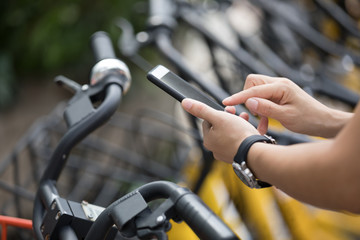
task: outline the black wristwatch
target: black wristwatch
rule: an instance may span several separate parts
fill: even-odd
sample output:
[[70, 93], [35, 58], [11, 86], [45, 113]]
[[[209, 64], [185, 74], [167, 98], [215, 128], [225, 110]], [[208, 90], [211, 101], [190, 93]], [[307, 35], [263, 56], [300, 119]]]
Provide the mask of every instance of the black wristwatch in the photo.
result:
[[232, 164], [234, 170], [237, 175], [242, 181], [245, 184], [249, 187], [258, 189], [263, 188], [270, 187], [271, 185], [270, 184], [257, 179], [248, 167], [246, 162], [248, 153], [249, 150], [252, 145], [257, 142], [261, 142], [273, 144], [276, 144], [276, 142], [272, 137], [265, 135], [253, 135], [248, 137], [241, 143], [239, 148], [234, 158], [234, 162]]

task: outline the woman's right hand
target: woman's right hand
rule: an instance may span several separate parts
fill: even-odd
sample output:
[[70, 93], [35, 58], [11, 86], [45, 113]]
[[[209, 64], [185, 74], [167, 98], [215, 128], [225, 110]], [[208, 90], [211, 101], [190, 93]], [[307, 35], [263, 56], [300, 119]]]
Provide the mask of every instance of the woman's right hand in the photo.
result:
[[[247, 78], [245, 83], [244, 90], [229, 97], [223, 100], [223, 104], [229, 106], [245, 103], [250, 112], [263, 118], [272, 118], [278, 120], [283, 126], [292, 131], [315, 136], [328, 137], [334, 137], [337, 133], [353, 114], [332, 109], [324, 105], [312, 97], [291, 81], [285, 78], [276, 78], [262, 75], [250, 74]], [[259, 122], [265, 126], [259, 126], [260, 129], [267, 129], [267, 122], [263, 120]]]

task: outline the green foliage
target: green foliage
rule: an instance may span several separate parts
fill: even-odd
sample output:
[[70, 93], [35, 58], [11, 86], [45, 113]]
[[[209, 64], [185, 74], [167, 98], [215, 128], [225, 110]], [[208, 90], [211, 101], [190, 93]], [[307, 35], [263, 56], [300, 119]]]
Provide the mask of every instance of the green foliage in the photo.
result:
[[60, 1], [41, 0], [35, 1], [21, 0], [17, 1], [3, 0], [0, 5], [0, 109], [10, 101], [14, 91], [14, 86], [21, 80], [25, 82], [28, 76], [38, 79], [45, 75], [58, 75], [64, 68], [71, 72], [75, 69], [82, 69], [87, 72], [93, 62], [92, 54], [89, 45], [89, 38], [95, 32], [101, 30], [113, 32], [114, 42], [120, 33], [115, 31], [114, 22], [116, 18], [121, 17], [129, 19], [133, 24], [138, 25], [142, 23], [134, 12], [138, 0], [96, 0], [92, 1], [80, 0], [68, 1], [70, 0]]
[[89, 57], [89, 38], [94, 31], [103, 30], [108, 31], [114, 23], [114, 19], [121, 16], [127, 18], [131, 17], [133, 12], [132, 8], [137, 1], [129, 0], [125, 0], [87, 1], [83, 0], [69, 1], [48, 1], [44, 0], [36, 1], [6, 1], [0, 4], [0, 12], [1, 20], [0, 31], [2, 34], [0, 41], [0, 52], [5, 52], [11, 56], [14, 62], [12, 63], [17, 74], [42, 73], [55, 70], [54, 69], [80, 64], [81, 61]]

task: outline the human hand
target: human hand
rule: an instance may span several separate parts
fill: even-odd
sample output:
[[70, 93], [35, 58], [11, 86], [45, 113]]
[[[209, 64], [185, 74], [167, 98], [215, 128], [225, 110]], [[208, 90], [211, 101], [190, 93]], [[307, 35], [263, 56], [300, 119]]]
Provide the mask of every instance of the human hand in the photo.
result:
[[216, 110], [200, 102], [190, 99], [184, 99], [182, 102], [182, 106], [186, 111], [195, 116], [204, 120], [202, 125], [203, 129], [203, 135], [204, 145], [208, 150], [212, 151], [215, 158], [231, 164], [241, 142], [247, 137], [251, 135], [260, 134], [247, 120], [233, 114]]
[[334, 114], [330, 109], [309, 95], [294, 83], [288, 79], [284, 78], [277, 78], [252, 74], [247, 77], [243, 91], [235, 94], [228, 98], [224, 99], [223, 104], [229, 106], [245, 103], [250, 112], [261, 117], [259, 128], [262, 134], [268, 129], [268, 123], [264, 118], [270, 117], [279, 121], [283, 126], [292, 131], [305, 134], [321, 136], [333, 135], [333, 132], [329, 131], [326, 125], [332, 118]]

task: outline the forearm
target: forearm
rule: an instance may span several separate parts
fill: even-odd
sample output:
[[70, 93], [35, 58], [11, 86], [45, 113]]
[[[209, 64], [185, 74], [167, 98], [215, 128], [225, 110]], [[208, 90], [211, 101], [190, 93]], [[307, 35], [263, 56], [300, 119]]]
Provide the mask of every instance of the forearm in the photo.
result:
[[308, 131], [312, 131], [308, 133], [309, 135], [318, 136], [326, 138], [332, 138], [336, 136], [341, 130], [349, 121], [352, 117], [353, 113], [346, 112], [334, 109], [328, 108], [327, 107], [325, 112], [324, 110], [321, 115], [315, 115], [316, 118], [310, 123], [307, 125], [309, 126]]
[[224, 100], [223, 105], [232, 106], [245, 103], [250, 112], [260, 116], [272, 118], [277, 120], [286, 128], [294, 132], [315, 136], [330, 138], [335, 137], [352, 116], [352, 114], [329, 108], [308, 94], [290, 80], [283, 78], [276, 78], [260, 75], [254, 75], [252, 74], [247, 77], [244, 90], [239, 92]]
[[[270, 183], [297, 199], [319, 207], [337, 210], [346, 210], [354, 212], [359, 212], [358, 204], [360, 192], [357, 190], [360, 182], [359, 175], [356, 171], [351, 172], [349, 169], [353, 169], [357, 166], [348, 166], [349, 162], [343, 159], [340, 153], [335, 146], [335, 140], [326, 140], [313, 143], [300, 144], [289, 146], [277, 146], [260, 143], [254, 144], [249, 151], [248, 160], [249, 167], [259, 179]], [[355, 188], [348, 185], [355, 185]]]
[[311, 98], [308, 98], [309, 101], [305, 103], [300, 107], [287, 109], [285, 106], [283, 110], [285, 112], [282, 114], [278, 114], [284, 119], [280, 122], [287, 128], [295, 132], [304, 134], [312, 136], [316, 136], [326, 138], [332, 138], [336, 136], [343, 128], [349, 121], [353, 117], [353, 113], [346, 112], [330, 108], [318, 102]]

